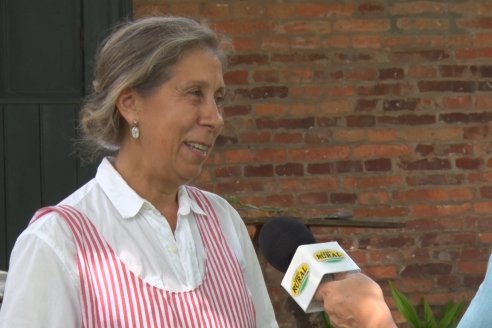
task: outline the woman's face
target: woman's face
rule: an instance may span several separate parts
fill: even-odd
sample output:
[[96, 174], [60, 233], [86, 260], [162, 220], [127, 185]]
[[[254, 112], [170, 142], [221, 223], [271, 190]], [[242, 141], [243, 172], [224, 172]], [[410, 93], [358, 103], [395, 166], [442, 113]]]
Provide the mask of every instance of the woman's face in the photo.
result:
[[221, 103], [225, 93], [221, 61], [211, 51], [199, 48], [191, 50], [183, 56], [172, 70], [170, 79], [146, 96], [135, 95], [135, 106], [140, 132], [140, 138], [135, 142], [139, 147], [143, 168], [151, 176], [167, 179], [176, 184], [183, 184], [198, 176], [223, 126], [223, 120], [221, 110]]

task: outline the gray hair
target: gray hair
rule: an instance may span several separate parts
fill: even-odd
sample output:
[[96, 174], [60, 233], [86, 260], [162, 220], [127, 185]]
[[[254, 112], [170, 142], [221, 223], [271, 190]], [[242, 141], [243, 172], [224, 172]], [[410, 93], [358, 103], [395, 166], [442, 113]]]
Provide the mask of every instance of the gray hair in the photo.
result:
[[185, 52], [198, 47], [203, 47], [213, 51], [224, 65], [225, 59], [225, 53], [221, 43], [222, 39], [206, 25], [190, 18], [178, 17], [148, 17], [120, 25], [101, 45], [96, 55], [95, 69], [92, 94], [87, 97], [80, 113], [80, 123], [83, 136], [82, 142], [92, 157], [106, 151], [118, 151], [126, 123], [116, 108], [117, 99], [124, 90], [133, 89], [143, 95], [149, 94], [157, 87], [169, 79], [172, 69]]

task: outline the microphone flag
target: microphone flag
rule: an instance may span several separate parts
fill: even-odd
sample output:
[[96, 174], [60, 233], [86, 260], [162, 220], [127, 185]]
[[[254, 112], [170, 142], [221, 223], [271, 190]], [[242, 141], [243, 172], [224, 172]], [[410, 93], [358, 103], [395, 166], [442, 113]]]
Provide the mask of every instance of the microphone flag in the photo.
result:
[[324, 311], [323, 304], [314, 300], [313, 298], [316, 291], [323, 279], [330, 279], [334, 273], [359, 272], [360, 268], [348, 255], [336, 241], [330, 242], [301, 245], [298, 247], [282, 280], [281, 285], [306, 313], [319, 312]]

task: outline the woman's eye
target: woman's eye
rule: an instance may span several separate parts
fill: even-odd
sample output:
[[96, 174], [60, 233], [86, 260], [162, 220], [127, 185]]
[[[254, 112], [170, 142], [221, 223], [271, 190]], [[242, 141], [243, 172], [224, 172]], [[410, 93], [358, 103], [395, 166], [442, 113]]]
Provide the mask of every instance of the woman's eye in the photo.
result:
[[190, 94], [196, 97], [197, 97], [201, 98], [203, 95], [202, 91], [198, 89], [196, 90], [194, 90], [190, 91]]
[[221, 107], [224, 101], [224, 96], [220, 95], [215, 97], [215, 102], [218, 107]]

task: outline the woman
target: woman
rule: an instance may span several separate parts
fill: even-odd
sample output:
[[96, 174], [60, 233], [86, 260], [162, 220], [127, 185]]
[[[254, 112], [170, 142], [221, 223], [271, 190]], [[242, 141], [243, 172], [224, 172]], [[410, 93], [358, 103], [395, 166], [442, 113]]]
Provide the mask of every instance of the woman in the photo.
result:
[[122, 26], [108, 38], [98, 52], [93, 93], [82, 108], [81, 121], [86, 140], [99, 148], [116, 151], [116, 156], [103, 158], [94, 178], [56, 206], [39, 210], [17, 241], [12, 253], [4, 300], [0, 314], [0, 327], [277, 327], [273, 311], [254, 249], [244, 224], [236, 211], [223, 198], [185, 185], [199, 175], [223, 125], [220, 107], [224, 94], [220, 40], [209, 28], [190, 19], [175, 17], [155, 17], [142, 19]]

